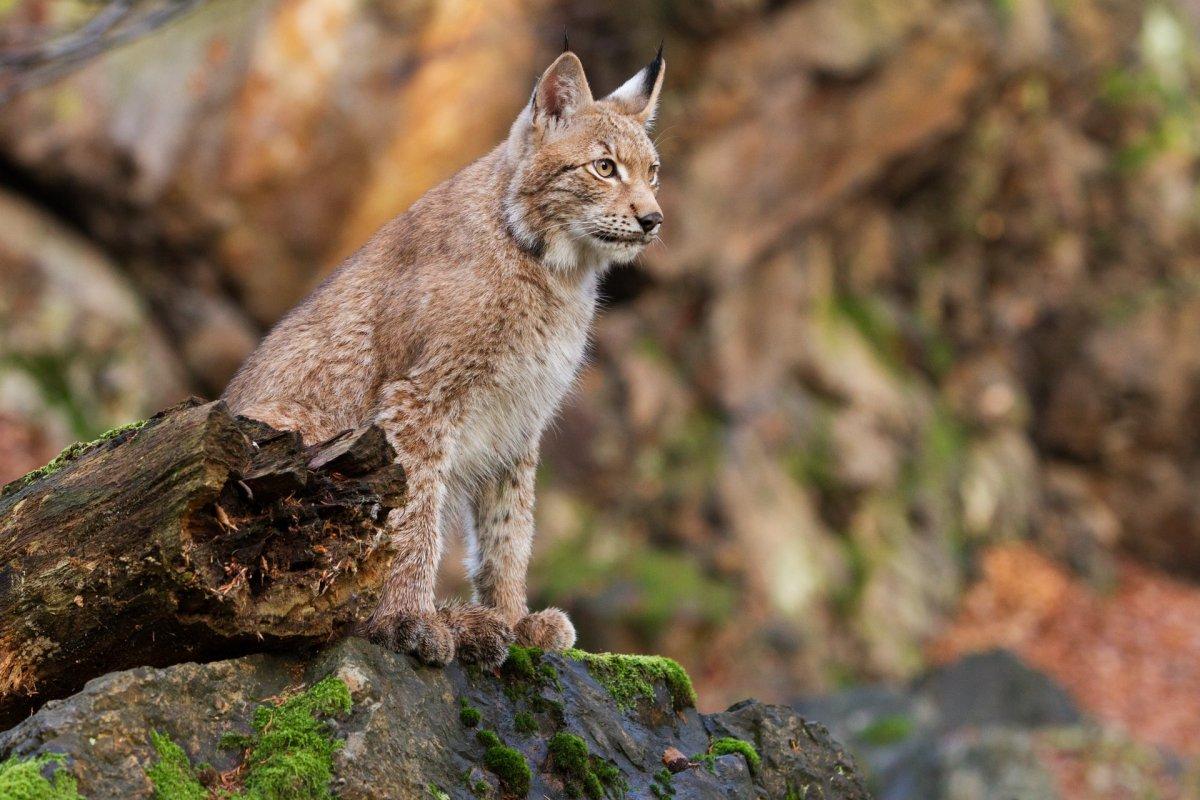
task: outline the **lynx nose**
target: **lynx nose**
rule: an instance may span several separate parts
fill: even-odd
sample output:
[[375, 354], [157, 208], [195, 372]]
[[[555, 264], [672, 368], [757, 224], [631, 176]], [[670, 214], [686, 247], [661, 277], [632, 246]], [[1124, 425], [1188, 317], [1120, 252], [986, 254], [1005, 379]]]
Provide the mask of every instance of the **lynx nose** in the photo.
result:
[[636, 218], [644, 233], [649, 233], [660, 225], [663, 220], [663, 214], [657, 211]]

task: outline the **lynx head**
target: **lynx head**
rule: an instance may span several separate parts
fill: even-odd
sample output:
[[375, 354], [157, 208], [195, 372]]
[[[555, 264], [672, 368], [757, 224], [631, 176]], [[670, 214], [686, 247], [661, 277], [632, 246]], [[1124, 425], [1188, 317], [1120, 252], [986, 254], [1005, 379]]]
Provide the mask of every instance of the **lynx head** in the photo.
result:
[[602, 267], [610, 263], [632, 261], [657, 235], [664, 217], [655, 197], [658, 186], [659, 158], [647, 131], [654, 117], [665, 70], [661, 49], [653, 61], [610, 95], [594, 101], [579, 58], [567, 50], [541, 75], [529, 103], [513, 126], [506, 146], [513, 173], [504, 201], [506, 220], [511, 233], [526, 250], [537, 255], [550, 268]]

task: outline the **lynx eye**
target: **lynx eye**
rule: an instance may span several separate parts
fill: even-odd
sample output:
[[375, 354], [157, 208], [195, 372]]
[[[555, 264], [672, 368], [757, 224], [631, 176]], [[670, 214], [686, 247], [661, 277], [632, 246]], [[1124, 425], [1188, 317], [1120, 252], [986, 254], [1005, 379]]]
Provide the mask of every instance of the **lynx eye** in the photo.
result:
[[609, 178], [614, 176], [617, 172], [616, 162], [609, 158], [602, 158], [593, 162], [593, 168], [597, 175], [602, 178]]
[[657, 186], [659, 179], [659, 164], [652, 164], [649, 170], [649, 182], [653, 185]]

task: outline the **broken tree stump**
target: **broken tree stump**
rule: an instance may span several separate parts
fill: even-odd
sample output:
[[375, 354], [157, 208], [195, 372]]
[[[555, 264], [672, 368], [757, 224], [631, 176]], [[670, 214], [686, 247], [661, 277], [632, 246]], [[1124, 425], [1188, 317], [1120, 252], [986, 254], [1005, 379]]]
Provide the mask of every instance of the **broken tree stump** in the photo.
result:
[[240, 655], [252, 649], [320, 644], [345, 634], [373, 608], [391, 554], [381, 527], [388, 511], [403, 504], [405, 479], [382, 432], [373, 426], [347, 432], [323, 444], [305, 448], [298, 435], [232, 416], [222, 402], [199, 404], [193, 401], [94, 443], [73, 448], [50, 465], [0, 490], [0, 729], [49, 700], [77, 691], [87, 680], [116, 669]]

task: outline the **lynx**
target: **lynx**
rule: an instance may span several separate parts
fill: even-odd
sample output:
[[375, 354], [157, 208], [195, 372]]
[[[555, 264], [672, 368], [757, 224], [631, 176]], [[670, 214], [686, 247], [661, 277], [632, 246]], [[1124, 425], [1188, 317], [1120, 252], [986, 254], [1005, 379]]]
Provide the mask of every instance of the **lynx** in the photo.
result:
[[[648, 134], [666, 71], [661, 49], [653, 61], [606, 98], [594, 101], [579, 58], [568, 49], [546, 69], [503, 143], [420, 198], [409, 210], [390, 221], [274, 327], [234, 377], [222, 397], [234, 412], [317, 442], [370, 421], [384, 430], [408, 476], [409, 495], [404, 508], [391, 512], [386, 525], [396, 552], [377, 607], [363, 627], [367, 635], [436, 666], [457, 659], [491, 665], [501, 664], [512, 641], [556, 651], [573, 646], [576, 631], [565, 613], [553, 608], [529, 613], [525, 580], [533, 538], [534, 481], [541, 435], [576, 378], [596, 308], [598, 279], [610, 265], [631, 261], [657, 236], [664, 217], [656, 200], [659, 158]], [[437, 605], [434, 586], [445, 537], [456, 530], [466, 536], [472, 602]]]

